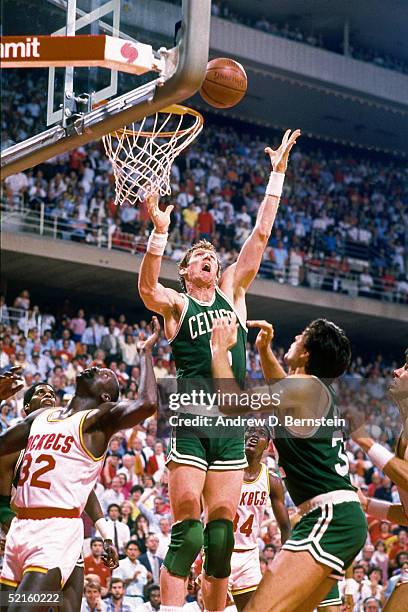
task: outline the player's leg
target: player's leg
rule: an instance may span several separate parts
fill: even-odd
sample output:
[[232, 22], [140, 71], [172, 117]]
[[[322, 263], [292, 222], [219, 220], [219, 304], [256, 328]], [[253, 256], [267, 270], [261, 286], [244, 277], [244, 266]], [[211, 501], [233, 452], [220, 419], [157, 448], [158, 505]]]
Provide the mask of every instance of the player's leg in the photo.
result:
[[202, 524], [200, 520], [201, 512], [201, 498], [207, 471], [188, 465], [179, 464], [172, 461], [168, 464], [169, 472], [169, 495], [172, 515], [174, 522], [172, 529], [170, 546], [162, 567], [160, 579], [161, 595], [161, 606], [183, 607], [185, 600], [186, 588], [191, 566], [202, 546], [203, 540]]
[[[310, 597], [305, 600], [298, 609], [297, 609], [292, 612], [312, 612], [316, 607], [315, 603], [317, 599], [321, 603], [317, 607], [317, 611], [328, 612], [340, 612], [341, 598], [339, 596], [338, 585], [338, 581], [331, 578], [327, 578]], [[325, 602], [328, 602], [329, 595], [337, 593], [336, 601], [340, 602], [339, 604], [335, 605], [330, 604], [326, 605]]]
[[[35, 571], [27, 571], [24, 575], [17, 589], [16, 594], [20, 596], [20, 602], [26, 596], [48, 592], [57, 592], [61, 591], [61, 583], [62, 579], [61, 570], [57, 567], [43, 571], [45, 572]], [[8, 606], [8, 612], [27, 612], [27, 604], [19, 602], [15, 602]], [[30, 604], [29, 610], [33, 612], [46, 612], [51, 608], [50, 603], [40, 603], [37, 605]]]
[[[314, 594], [312, 610], [323, 599], [332, 585], [325, 582], [332, 571], [330, 567], [316, 561], [309, 552], [305, 551], [294, 552], [282, 549], [272, 562], [271, 568], [267, 569], [257, 590], [254, 594], [245, 610], [247, 612], [267, 611], [280, 612], [300, 610], [306, 599]], [[302, 612], [306, 612], [305, 607]]]
[[16, 592], [17, 586], [18, 585], [14, 586], [0, 582], [0, 612], [7, 612], [8, 608], [8, 602], [11, 602], [13, 594]]
[[236, 593], [233, 597], [235, 605], [238, 611], [238, 612], [242, 612], [250, 600], [251, 596], [253, 595], [254, 591], [248, 591], [250, 592], [243, 593], [236, 595]]
[[336, 580], [334, 585], [327, 594], [322, 601], [321, 600], [317, 610], [323, 612], [340, 612], [340, 607], [342, 603], [339, 591], [338, 584]]
[[80, 561], [75, 567], [63, 588], [63, 604], [59, 611], [64, 612], [77, 612], [81, 607], [82, 596], [84, 588], [84, 569], [83, 562]]
[[239, 612], [243, 610], [256, 590], [262, 578], [259, 555], [259, 549], [257, 548], [245, 551], [234, 551], [231, 558], [231, 573], [228, 582], [229, 591]]
[[203, 491], [206, 519], [206, 524], [204, 532], [204, 547], [205, 557], [202, 581], [202, 589], [205, 606], [207, 610], [223, 610], [225, 606], [230, 570], [230, 562], [234, 545], [233, 522], [239, 501], [243, 477], [243, 469], [224, 471], [209, 470]]

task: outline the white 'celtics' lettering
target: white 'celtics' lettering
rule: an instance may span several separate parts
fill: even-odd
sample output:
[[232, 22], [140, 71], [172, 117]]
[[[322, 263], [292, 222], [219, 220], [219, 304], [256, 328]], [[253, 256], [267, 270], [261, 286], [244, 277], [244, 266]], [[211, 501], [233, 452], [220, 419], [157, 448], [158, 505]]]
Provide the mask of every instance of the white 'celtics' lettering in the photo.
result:
[[215, 310], [210, 310], [205, 312], [201, 312], [196, 315], [189, 316], [188, 325], [191, 339], [195, 339], [200, 336], [212, 333], [212, 323], [215, 318], [221, 318], [226, 317], [230, 320], [232, 320], [233, 312], [222, 308]]

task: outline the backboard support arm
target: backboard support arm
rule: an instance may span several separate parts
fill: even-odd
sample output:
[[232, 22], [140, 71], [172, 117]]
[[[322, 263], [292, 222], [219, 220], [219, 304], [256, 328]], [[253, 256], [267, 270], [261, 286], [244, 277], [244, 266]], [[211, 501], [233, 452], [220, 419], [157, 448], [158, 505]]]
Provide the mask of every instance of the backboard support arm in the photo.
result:
[[174, 74], [162, 84], [161, 79], [154, 80], [134, 90], [112, 100], [82, 117], [77, 131], [65, 129], [62, 125], [55, 126], [29, 139], [5, 149], [2, 154], [1, 165], [3, 178], [32, 167], [56, 155], [92, 141], [98, 140], [104, 135], [118, 128], [136, 121], [167, 106], [181, 102], [193, 95], [200, 87], [205, 75], [208, 60], [211, 12], [211, 0], [182, 0], [182, 33], [177, 48], [167, 51], [177, 64]]

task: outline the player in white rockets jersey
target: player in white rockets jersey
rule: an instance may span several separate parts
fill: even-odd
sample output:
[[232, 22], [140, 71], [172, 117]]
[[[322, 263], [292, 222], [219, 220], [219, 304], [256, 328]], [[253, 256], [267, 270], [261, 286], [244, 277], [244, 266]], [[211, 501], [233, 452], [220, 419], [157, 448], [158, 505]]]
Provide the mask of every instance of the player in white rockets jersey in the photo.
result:
[[243, 610], [250, 597], [257, 587], [262, 577], [259, 556], [258, 539], [268, 501], [270, 499], [274, 515], [280, 528], [282, 543], [290, 536], [290, 523], [288, 513], [284, 501], [284, 492], [280, 478], [269, 473], [266, 465], [261, 462], [262, 456], [271, 438], [268, 427], [258, 426], [247, 428], [245, 434], [245, 450], [248, 466], [244, 471], [244, 479], [241, 490], [240, 500], [234, 521], [234, 550], [231, 560], [231, 571], [228, 587], [233, 596], [238, 611]]
[[[364, 509], [367, 513], [380, 519], [385, 519], [400, 525], [408, 525], [408, 348], [405, 352], [405, 364], [393, 371], [393, 381], [390, 386], [389, 391], [399, 410], [402, 418], [403, 428], [397, 443], [395, 456], [387, 449], [372, 439], [362, 425], [351, 437], [361, 446], [375, 466], [384, 472], [397, 486], [401, 503], [395, 504], [361, 496]], [[384, 612], [406, 612], [408, 603], [408, 572], [404, 571], [398, 584], [384, 608]]]
[[[0, 436], [0, 455], [5, 455], [26, 447], [14, 501], [16, 516], [9, 530], [2, 573], [3, 581], [18, 583], [17, 593], [22, 601], [27, 594], [59, 590], [67, 581], [77, 561], [83, 545], [83, 524], [80, 517], [100, 472], [110, 439], [115, 432], [132, 427], [154, 414], [157, 404], [157, 390], [150, 350], [158, 337], [159, 325], [154, 317], [154, 333], [143, 345], [141, 384], [138, 401], [119, 401], [119, 385], [115, 374], [110, 369], [93, 367], [85, 370], [77, 377], [75, 395], [65, 408], [39, 410]], [[26, 610], [25, 604], [13, 604], [8, 607], [9, 612], [22, 612]], [[45, 609], [43, 603], [31, 609], [39, 611]], [[9, 590], [10, 586], [2, 583], [1, 590]]]
[[[25, 448], [19, 452], [0, 457], [0, 525], [7, 533], [12, 519], [15, 515], [11, 508], [13, 497], [13, 492], [20, 476], [20, 467], [24, 458]], [[24, 399], [23, 416], [28, 416], [36, 410], [56, 407], [56, 396], [53, 387], [47, 383], [41, 382], [33, 385], [25, 392]], [[83, 590], [84, 578], [84, 563], [82, 553], [63, 589], [64, 607], [64, 612], [76, 611], [80, 608]], [[100, 529], [104, 524], [104, 514], [94, 491], [90, 492], [85, 510], [91, 520]], [[101, 534], [104, 538], [104, 553], [102, 557], [104, 564], [112, 569], [118, 566], [118, 555], [112, 544], [112, 540], [107, 539], [106, 534]], [[0, 400], [7, 399], [15, 394], [16, 390], [13, 386], [19, 387], [20, 379], [15, 367], [13, 371], [5, 372], [0, 378], [8, 378], [10, 385], [5, 394], [0, 392]], [[16, 583], [9, 583], [9, 587], [17, 587]], [[5, 585], [9, 581], [4, 580]]]

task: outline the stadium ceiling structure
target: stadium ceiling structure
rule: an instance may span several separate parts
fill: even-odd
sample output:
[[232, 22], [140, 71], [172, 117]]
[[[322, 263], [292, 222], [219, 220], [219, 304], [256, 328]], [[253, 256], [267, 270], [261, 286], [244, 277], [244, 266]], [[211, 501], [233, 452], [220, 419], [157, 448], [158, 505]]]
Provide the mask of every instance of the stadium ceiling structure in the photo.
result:
[[322, 34], [326, 40], [341, 41], [344, 24], [348, 22], [352, 44], [395, 56], [408, 61], [408, 39], [407, 34], [408, 12], [408, 3], [404, 0], [361, 0], [357, 2], [353, 0], [315, 0], [307, 2], [303, 0], [285, 0], [285, 2], [266, 2], [262, 0], [253, 0], [249, 2], [242, 0], [229, 0], [225, 3], [233, 10], [252, 19], [263, 16], [272, 21], [276, 20], [281, 24], [285, 22], [302, 30], [311, 31]]

